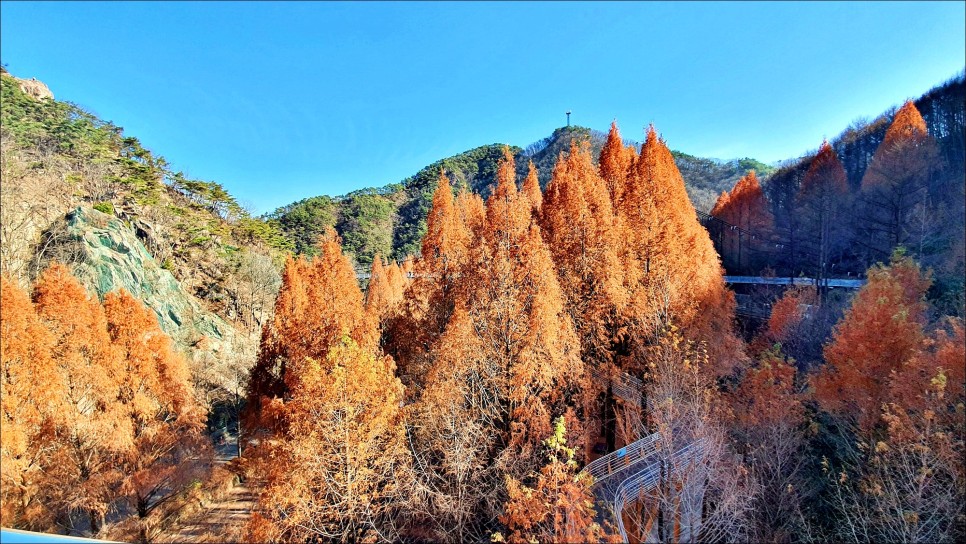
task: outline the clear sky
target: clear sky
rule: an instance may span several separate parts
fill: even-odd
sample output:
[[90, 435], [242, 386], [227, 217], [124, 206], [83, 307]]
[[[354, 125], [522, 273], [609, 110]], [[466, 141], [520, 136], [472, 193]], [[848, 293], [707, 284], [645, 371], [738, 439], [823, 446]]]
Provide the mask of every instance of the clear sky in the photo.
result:
[[959, 73], [966, 62], [966, 2], [646, 3], [535, 3], [135, 2], [0, 2], [0, 57], [14, 75], [45, 81], [57, 98], [72, 101], [117, 124], [190, 177], [216, 181], [260, 213], [314, 194], [340, 194], [359, 188], [397, 182], [434, 161], [480, 145], [505, 142], [525, 147], [563, 125], [569, 108], [573, 123], [603, 130], [616, 118], [625, 137], [642, 140], [644, 127], [653, 122], [672, 148], [701, 156], [721, 158], [752, 157], [768, 162], [800, 156], [860, 117], [871, 117]]

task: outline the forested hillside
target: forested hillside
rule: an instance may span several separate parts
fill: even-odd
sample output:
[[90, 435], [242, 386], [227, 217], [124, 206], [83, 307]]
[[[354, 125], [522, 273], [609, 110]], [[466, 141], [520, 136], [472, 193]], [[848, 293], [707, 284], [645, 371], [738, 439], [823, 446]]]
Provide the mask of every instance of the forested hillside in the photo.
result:
[[830, 142], [823, 143], [820, 149], [785, 165], [769, 177], [746, 177], [719, 198], [711, 214], [727, 223], [707, 222], [729, 273], [759, 275], [765, 268], [780, 275], [820, 277], [860, 276], [873, 263], [887, 261], [895, 247], [902, 246], [924, 266], [931, 269], [935, 280], [929, 295], [951, 313], [961, 306], [964, 299], [964, 246], [966, 185], [966, 82], [962, 73], [898, 109], [891, 109], [871, 121], [857, 121]]
[[[405, 180], [379, 188], [359, 190], [339, 197], [321, 196], [313, 197], [281, 207], [265, 217], [275, 222], [299, 253], [314, 255], [316, 241], [326, 228], [333, 226], [343, 239], [344, 247], [360, 266], [370, 266], [375, 253], [401, 260], [419, 253], [419, 245], [426, 228], [426, 219], [438, 175], [442, 171], [452, 178], [454, 189], [465, 188], [486, 198], [494, 187], [497, 161], [502, 154], [502, 145], [494, 144], [473, 149], [431, 164]], [[685, 180], [687, 192], [696, 208], [708, 212], [719, 193], [729, 187], [749, 169], [756, 169], [766, 175], [774, 169], [751, 158], [724, 162], [705, 159], [674, 151], [674, 159]], [[530, 162], [536, 167], [540, 187], [546, 187], [559, 156], [568, 152], [572, 140], [589, 142], [595, 162], [606, 140], [606, 134], [582, 126], [557, 128], [552, 135], [525, 148], [510, 147], [515, 159], [517, 180], [526, 178]], [[625, 139], [624, 144], [640, 147], [639, 143]]]
[[0, 188], [0, 270], [20, 288], [28, 288], [54, 260], [69, 265], [91, 291], [101, 297], [120, 286], [136, 294], [152, 308], [163, 329], [177, 341], [178, 349], [189, 355], [189, 367], [199, 394], [209, 406], [232, 402], [248, 372], [263, 322], [270, 316], [280, 278], [278, 270], [290, 244], [272, 224], [251, 215], [218, 183], [191, 179], [170, 169], [163, 157], [144, 148], [136, 137], [72, 104], [46, 95], [26, 94], [31, 87], [4, 70], [1, 77], [0, 138], [2, 149], [2, 184]]

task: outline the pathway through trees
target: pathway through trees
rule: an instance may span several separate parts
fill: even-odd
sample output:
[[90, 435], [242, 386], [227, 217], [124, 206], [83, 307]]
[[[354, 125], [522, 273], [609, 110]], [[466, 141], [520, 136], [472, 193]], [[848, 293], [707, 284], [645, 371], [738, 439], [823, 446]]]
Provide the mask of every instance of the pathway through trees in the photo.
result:
[[[242, 541], [244, 529], [252, 513], [255, 503], [255, 495], [243, 482], [230, 489], [221, 500], [210, 503], [208, 507], [178, 522], [153, 540], [158, 543], [175, 543], [210, 544]], [[238, 455], [234, 439], [229, 439], [222, 445], [216, 447], [216, 467], [222, 467]]]

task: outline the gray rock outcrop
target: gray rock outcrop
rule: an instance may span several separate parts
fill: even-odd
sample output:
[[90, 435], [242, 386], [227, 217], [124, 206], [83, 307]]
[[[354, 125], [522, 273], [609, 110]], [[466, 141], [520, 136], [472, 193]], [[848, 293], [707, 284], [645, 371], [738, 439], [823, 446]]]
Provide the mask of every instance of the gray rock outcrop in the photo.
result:
[[230, 368], [251, 357], [255, 349], [255, 342], [218, 316], [204, 309], [196, 299], [186, 292], [172, 274], [158, 264], [132, 230], [122, 220], [87, 207], [78, 207], [67, 215], [62, 245], [68, 246], [72, 271], [87, 287], [101, 298], [107, 293], [122, 288], [127, 290], [155, 312], [161, 327], [191, 359], [194, 379], [218, 387], [225, 373], [237, 376], [238, 372]]
[[28, 79], [15, 78], [13, 78], [17, 81], [22, 91], [27, 95], [38, 100], [49, 99], [53, 100], [54, 96], [46, 84], [34, 78]]

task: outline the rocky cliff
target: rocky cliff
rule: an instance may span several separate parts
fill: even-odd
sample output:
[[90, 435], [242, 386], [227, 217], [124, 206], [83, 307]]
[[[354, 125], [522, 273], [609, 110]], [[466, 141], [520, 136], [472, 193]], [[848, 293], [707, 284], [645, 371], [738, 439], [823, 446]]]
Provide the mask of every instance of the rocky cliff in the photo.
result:
[[225, 369], [238, 367], [232, 361], [245, 360], [252, 361], [256, 345], [254, 339], [236, 329], [217, 315], [208, 311], [193, 297], [186, 292], [171, 273], [158, 264], [129, 226], [119, 219], [88, 207], [78, 207], [66, 215], [63, 231], [59, 236], [57, 255], [66, 257], [74, 273], [89, 289], [100, 297], [111, 291], [123, 288], [140, 299], [156, 313], [161, 327], [190, 358], [196, 381], [221, 388], [230, 387], [239, 377], [221, 376]]
[[27, 95], [37, 100], [46, 99], [53, 99], [54, 95], [47, 86], [47, 85], [35, 78], [27, 79], [14, 78], [22, 91]]

